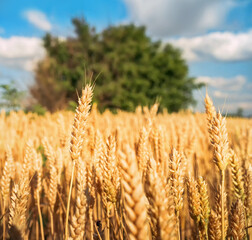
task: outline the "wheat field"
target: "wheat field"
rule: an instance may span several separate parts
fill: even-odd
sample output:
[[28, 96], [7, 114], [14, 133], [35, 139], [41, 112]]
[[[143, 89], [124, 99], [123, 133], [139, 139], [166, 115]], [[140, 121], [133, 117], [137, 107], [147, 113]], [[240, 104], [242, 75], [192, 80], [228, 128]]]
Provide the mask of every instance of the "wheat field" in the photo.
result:
[[108, 111], [100, 115], [95, 104], [91, 105], [93, 90], [92, 85], [86, 85], [79, 100], [76, 112], [60, 111], [52, 114], [46, 113], [44, 117], [32, 113], [14, 112], [6, 114], [3, 110], [0, 115], [0, 177], [1, 196], [0, 207], [0, 239], [77, 239], [100, 240], [119, 239], [135, 240], [202, 239], [222, 240], [227, 239], [249, 239], [252, 235], [252, 119], [238, 118], [225, 118], [214, 106], [209, 96], [205, 97], [206, 114], [185, 112], [170, 114], [166, 112], [158, 113], [158, 104], [149, 107], [138, 107], [134, 113], [120, 111], [115, 115]]

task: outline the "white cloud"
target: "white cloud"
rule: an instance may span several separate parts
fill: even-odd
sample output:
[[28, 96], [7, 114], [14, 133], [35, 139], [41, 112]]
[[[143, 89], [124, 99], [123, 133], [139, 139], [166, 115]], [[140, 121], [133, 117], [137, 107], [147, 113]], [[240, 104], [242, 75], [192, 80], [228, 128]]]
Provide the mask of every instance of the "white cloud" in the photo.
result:
[[228, 98], [229, 94], [228, 94], [224, 92], [218, 91], [214, 91], [214, 97], [224, 99]]
[[213, 0], [209, 1], [195, 0], [154, 0], [124, 0], [128, 8], [131, 20], [141, 25], [145, 25], [151, 34], [156, 37], [165, 37], [184, 34], [196, 34], [203, 33], [210, 29], [220, 26], [223, 22], [227, 13], [234, 5], [232, 0]]
[[220, 90], [231, 91], [238, 91], [242, 89], [246, 82], [246, 78], [245, 77], [241, 75], [237, 75], [237, 76], [230, 78], [219, 77], [215, 77], [201, 76], [197, 78], [197, 81], [200, 82], [204, 83], [208, 86], [216, 88]]
[[[232, 0], [213, 0], [209, 1], [195, 0], [135, 0], [124, 0], [128, 7], [130, 18], [128, 20], [141, 25], [145, 25], [151, 36], [161, 38], [182, 49], [185, 58], [189, 61], [200, 61], [204, 60], [225, 61], [244, 61], [252, 59], [252, 29], [246, 32], [235, 33], [231, 32], [222, 32], [215, 30], [225, 28], [225, 20], [228, 12], [235, 7], [239, 7], [243, 3]], [[210, 31], [215, 31], [207, 34]]]
[[46, 31], [50, 31], [52, 29], [52, 25], [51, 24], [44, 13], [40, 11], [36, 10], [29, 10], [24, 12], [24, 17], [32, 24], [36, 27], [42, 30]]
[[[224, 115], [227, 113], [234, 113], [236, 112], [238, 108], [240, 108], [244, 109], [244, 115], [251, 115], [252, 113], [252, 97], [248, 94], [245, 95], [245, 97], [240, 93], [235, 94], [235, 96], [229, 92], [213, 91], [210, 88], [207, 90], [214, 103], [214, 105], [218, 111], [221, 111]], [[195, 111], [205, 112], [204, 101], [204, 96], [205, 92], [202, 88], [201, 92], [195, 93], [194, 95], [198, 102], [197, 106], [195, 109]]]
[[32, 71], [37, 61], [41, 59], [45, 56], [45, 51], [42, 45], [42, 40], [38, 38], [32, 37], [20, 37], [14, 36], [10, 38], [1, 38], [0, 36], [0, 64], [4, 66], [4, 65], [10, 67], [17, 68], [29, 71]]
[[252, 59], [252, 30], [242, 33], [220, 32], [216, 32], [196, 37], [186, 38], [182, 38], [170, 40], [167, 41], [171, 43], [182, 50], [184, 57], [189, 61], [215, 60], [222, 61], [237, 61], [248, 60]]
[[237, 101], [242, 101], [240, 100], [244, 101], [246, 100], [247, 101], [251, 101], [252, 103], [252, 95], [250, 94], [242, 93], [242, 95], [239, 91], [239, 93], [235, 93], [226, 91], [227, 92], [223, 91], [219, 91], [217, 90], [213, 92], [213, 96], [216, 98], [221, 99], [227, 99]]
[[[244, 115], [252, 115], [252, 95], [250, 92], [249, 88], [251, 84], [243, 75], [238, 75], [230, 78], [202, 76], [197, 78], [197, 81], [206, 83], [207, 87], [207, 91], [212, 98], [214, 102], [215, 108], [225, 113], [232, 113], [236, 112], [238, 108], [244, 108]], [[198, 102], [197, 110], [204, 111], [204, 107], [203, 100], [206, 89], [202, 89], [199, 91], [194, 93], [196, 98]]]
[[220, 103], [217, 109], [221, 109], [223, 112], [224, 113], [233, 113], [237, 112], [238, 109], [241, 108], [244, 110], [244, 114], [247, 115], [251, 115], [252, 110], [252, 106], [251, 101], [242, 101], [240, 102], [224, 103], [224, 101], [221, 105]]

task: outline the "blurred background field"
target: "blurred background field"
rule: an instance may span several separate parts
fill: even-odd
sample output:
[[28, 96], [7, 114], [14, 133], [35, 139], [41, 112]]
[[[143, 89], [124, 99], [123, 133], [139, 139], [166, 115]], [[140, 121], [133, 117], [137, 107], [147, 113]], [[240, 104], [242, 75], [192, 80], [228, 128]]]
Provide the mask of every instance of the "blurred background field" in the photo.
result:
[[[0, 135], [1, 202], [1, 221], [0, 236], [6, 239], [156, 239], [227, 239], [247, 239], [251, 236], [252, 190], [252, 123], [250, 118], [228, 118], [226, 126], [225, 119], [218, 115], [211, 119], [214, 110], [211, 104], [207, 115], [199, 113], [193, 114], [189, 111], [170, 114], [166, 111], [157, 114], [158, 104], [154, 104], [151, 108], [138, 106], [134, 112], [119, 111], [116, 115], [106, 109], [101, 115], [94, 104], [89, 115], [87, 111], [90, 107], [85, 94], [76, 113], [63, 110], [52, 113], [46, 112], [43, 117], [36, 114], [12, 111], [7, 115], [2, 110], [0, 118], [0, 127], [5, 130]], [[66, 220], [67, 200], [70, 195], [69, 222]], [[221, 171], [223, 165], [225, 176], [225, 183], [221, 185]], [[74, 172], [72, 194], [70, 181]], [[224, 209], [225, 214], [222, 222], [221, 214]], [[222, 237], [221, 224], [225, 225]]]

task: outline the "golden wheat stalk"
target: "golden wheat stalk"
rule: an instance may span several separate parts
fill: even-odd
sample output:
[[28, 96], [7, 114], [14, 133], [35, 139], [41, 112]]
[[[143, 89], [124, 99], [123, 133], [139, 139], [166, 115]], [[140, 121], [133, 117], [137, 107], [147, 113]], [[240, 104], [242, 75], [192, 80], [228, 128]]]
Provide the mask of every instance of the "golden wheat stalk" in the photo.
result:
[[174, 148], [170, 157], [170, 165], [169, 169], [170, 173], [169, 176], [171, 184], [171, 193], [173, 197], [175, 214], [177, 218], [177, 234], [179, 240], [180, 238], [180, 222], [179, 218], [180, 214], [180, 210], [182, 209], [183, 205], [184, 184], [184, 167], [182, 161], [182, 157], [175, 148]]
[[37, 154], [37, 153], [34, 148], [33, 151], [34, 158], [35, 156], [33, 169], [34, 175], [32, 179], [32, 184], [34, 196], [35, 204], [37, 206], [39, 218], [41, 235], [42, 240], [44, 240], [44, 232], [42, 216], [40, 205], [40, 195], [42, 188], [42, 166], [42, 159], [41, 155]]
[[49, 172], [52, 167], [55, 167], [55, 164], [56, 160], [55, 153], [52, 146], [49, 142], [49, 141], [47, 137], [45, 137], [42, 139], [42, 143], [44, 148], [44, 153], [47, 159], [46, 164]]
[[78, 160], [80, 157], [81, 152], [83, 144], [83, 139], [84, 139], [87, 122], [87, 120], [91, 107], [91, 102], [93, 94], [93, 87], [90, 85], [86, 85], [84, 89], [82, 91], [82, 95], [80, 99], [79, 97], [78, 104], [79, 104], [76, 110], [73, 126], [71, 138], [71, 142], [70, 147], [71, 157], [73, 161], [71, 179], [69, 192], [67, 206], [66, 218], [65, 227], [65, 239], [69, 238], [68, 237], [68, 222], [69, 216], [70, 202], [71, 198], [74, 175], [76, 160]]
[[28, 176], [24, 176], [25, 179], [18, 184], [15, 185], [13, 189], [11, 197], [11, 201], [9, 217], [9, 235], [11, 239], [21, 239], [25, 238], [26, 234], [27, 226], [27, 220], [28, 200], [30, 192], [29, 187], [29, 183], [27, 177]]
[[34, 149], [33, 147], [33, 143], [31, 139], [29, 139], [26, 144], [25, 148], [24, 163], [23, 161], [22, 176], [29, 174], [27, 175], [30, 176], [31, 176], [33, 160], [35, 159], [35, 157], [33, 149]]
[[213, 160], [217, 167], [219, 168], [221, 177], [221, 185], [222, 193], [219, 195], [222, 197], [221, 202], [221, 208], [222, 236], [222, 240], [226, 239], [225, 238], [226, 233], [225, 226], [225, 206], [223, 205], [225, 200], [223, 198], [225, 194], [224, 195], [225, 187], [225, 170], [228, 163], [229, 156], [228, 152], [229, 150], [229, 146], [226, 125], [226, 119], [222, 117], [223, 116], [219, 113], [215, 114], [211, 100], [207, 94], [205, 101], [211, 104], [206, 104], [206, 109], [206, 110], [208, 118], [208, 124], [210, 136], [211, 143], [213, 147], [214, 153], [214, 155]]
[[120, 167], [121, 165], [122, 179], [123, 195], [125, 211], [125, 220], [128, 231], [127, 233], [130, 240], [145, 240], [148, 238], [147, 231], [147, 212], [145, 202], [145, 197], [141, 180], [137, 167], [137, 163], [131, 153], [126, 157], [121, 155]]
[[70, 149], [71, 153], [71, 157], [73, 161], [78, 159], [81, 155], [80, 156], [81, 152], [86, 128], [88, 116], [90, 112], [91, 106], [91, 102], [93, 94], [93, 87], [90, 85], [86, 85], [84, 89], [82, 91], [82, 95], [79, 99], [78, 102], [78, 106], [76, 110], [74, 121], [72, 129], [71, 140]]
[[150, 220], [150, 226], [152, 234], [153, 239], [160, 239], [167, 240], [172, 238], [173, 230], [175, 225], [173, 219], [173, 213], [170, 213], [169, 208], [169, 196], [167, 196], [166, 187], [166, 183], [165, 178], [162, 174], [158, 174], [155, 163], [154, 159], [148, 161], [147, 169], [145, 173], [144, 189], [145, 189], [146, 196], [149, 202], [148, 209], [148, 213]]
[[247, 218], [251, 217], [252, 213], [252, 165], [250, 164], [246, 170], [245, 168], [244, 179], [244, 183], [245, 199], [244, 203], [246, 210]]
[[[9, 146], [7, 146], [6, 151], [6, 159], [3, 170], [2, 174], [1, 183], [1, 193], [3, 200], [4, 204], [4, 208], [7, 207], [8, 203], [8, 199], [10, 194], [10, 187], [11, 179], [11, 175], [13, 171], [13, 158], [11, 150]], [[4, 209], [3, 209], [4, 211], [6, 210]]]
[[140, 132], [140, 135], [137, 148], [137, 160], [140, 172], [141, 171], [145, 171], [148, 159], [148, 154], [149, 156], [148, 149], [148, 139], [149, 135], [145, 127], [143, 127]]
[[222, 117], [221, 113], [217, 113], [216, 117], [213, 119], [212, 124], [212, 138], [211, 142], [213, 146], [214, 150], [214, 157], [213, 159], [215, 164], [216, 164], [220, 171], [224, 172], [228, 163], [229, 155], [229, 148], [228, 137], [226, 127], [226, 119]]
[[1, 193], [3, 200], [2, 212], [4, 212], [3, 221], [3, 239], [5, 239], [6, 231], [6, 222], [5, 211], [9, 204], [10, 187], [11, 181], [11, 173], [13, 173], [13, 159], [12, 152], [9, 146], [7, 144], [6, 151], [6, 159], [3, 170], [1, 181]]
[[54, 217], [53, 219], [54, 208], [56, 200], [57, 194], [57, 171], [55, 167], [53, 165], [52, 168], [50, 170], [50, 177], [48, 190], [49, 190], [48, 194], [47, 198], [48, 196], [50, 211], [50, 217], [51, 229], [51, 233], [54, 239]]
[[212, 240], [221, 240], [222, 235], [221, 228], [221, 217], [213, 210], [212, 209], [210, 214], [209, 221], [209, 239]]
[[206, 94], [205, 101], [205, 111], [207, 115], [207, 122], [208, 130], [210, 137], [211, 140], [212, 138], [212, 122], [213, 120], [216, 116], [216, 112], [215, 108], [213, 104], [213, 102], [209, 96], [207, 92]]
[[239, 198], [232, 206], [231, 210], [230, 219], [230, 234], [232, 238], [238, 240], [242, 240], [244, 239], [246, 234], [245, 229], [245, 213], [243, 204], [241, 200]]
[[210, 211], [209, 201], [208, 196], [207, 185], [206, 183], [201, 176], [197, 179], [199, 195], [200, 203], [200, 222], [199, 227], [200, 235], [202, 239], [208, 239], [208, 227]]
[[230, 163], [232, 175], [232, 180], [234, 188], [235, 197], [242, 200], [244, 202], [245, 195], [244, 194], [244, 185], [242, 173], [238, 158], [237, 157], [234, 152], [234, 151], [231, 150], [230, 155]]
[[103, 188], [104, 196], [106, 197], [106, 201], [110, 202], [114, 204], [115, 203], [117, 199], [117, 195], [120, 183], [119, 172], [117, 167], [116, 152], [116, 144], [115, 139], [111, 134], [108, 138], [107, 143], [107, 150], [105, 155], [105, 159], [102, 173], [103, 177], [102, 190]]
[[73, 239], [83, 239], [85, 227], [86, 220], [86, 216], [87, 200], [85, 194], [86, 189], [85, 166], [83, 162], [79, 160], [77, 165], [76, 184], [76, 188], [77, 192], [76, 195], [76, 199], [75, 214], [72, 216], [70, 228], [70, 238]]
[[190, 215], [197, 225], [199, 223], [200, 219], [201, 210], [200, 195], [198, 188], [197, 183], [190, 175], [187, 181], [187, 185], [188, 195], [187, 193], [188, 199], [189, 211]]
[[225, 239], [227, 234], [228, 226], [228, 218], [227, 201], [227, 196], [226, 192], [222, 189], [222, 185], [221, 184], [218, 192], [215, 198], [215, 211], [217, 215], [220, 219], [221, 225], [221, 239]]

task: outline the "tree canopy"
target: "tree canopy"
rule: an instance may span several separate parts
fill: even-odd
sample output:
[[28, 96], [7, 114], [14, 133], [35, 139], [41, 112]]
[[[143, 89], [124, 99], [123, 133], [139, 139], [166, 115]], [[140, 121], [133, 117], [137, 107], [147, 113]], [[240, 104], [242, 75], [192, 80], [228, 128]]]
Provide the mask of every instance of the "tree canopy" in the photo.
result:
[[4, 108], [8, 110], [17, 110], [21, 108], [22, 106], [22, 102], [25, 96], [25, 91], [19, 91], [15, 85], [14, 81], [12, 81], [8, 84], [1, 84], [0, 87], [1, 93], [1, 97], [0, 108]]
[[121, 109], [129, 111], [133, 111], [137, 105], [152, 105], [158, 97], [160, 108], [167, 108], [169, 112], [177, 111], [185, 108], [194, 103], [192, 92], [196, 88], [201, 86], [195, 82], [195, 79], [188, 76], [188, 67], [179, 50], [169, 44], [165, 44], [159, 41], [153, 41], [147, 35], [144, 27], [139, 27], [132, 24], [128, 25], [114, 26], [110, 26], [98, 34], [94, 28], [90, 27], [84, 19], [75, 18], [72, 22], [75, 28], [75, 37], [70, 37], [65, 40], [62, 40], [49, 34], [44, 37], [44, 46], [48, 55], [37, 66], [35, 77], [35, 83], [30, 89], [32, 94], [39, 104], [51, 111], [69, 107], [77, 98], [76, 91], [80, 90], [84, 84], [86, 78], [92, 75], [96, 78], [95, 83], [94, 99], [98, 104], [101, 111], [107, 108], [114, 110]]

